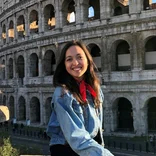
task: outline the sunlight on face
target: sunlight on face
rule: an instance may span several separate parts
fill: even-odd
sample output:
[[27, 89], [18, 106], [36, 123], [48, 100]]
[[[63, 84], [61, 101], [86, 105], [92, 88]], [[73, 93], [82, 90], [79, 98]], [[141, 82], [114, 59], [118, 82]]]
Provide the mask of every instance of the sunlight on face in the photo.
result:
[[76, 45], [69, 47], [70, 48], [66, 51], [65, 62], [65, 66], [68, 73], [72, 76], [73, 76], [73, 78], [79, 81], [83, 79], [85, 73], [88, 67], [88, 61], [86, 56], [83, 50], [83, 48], [82, 50], [79, 46], [75, 46]]

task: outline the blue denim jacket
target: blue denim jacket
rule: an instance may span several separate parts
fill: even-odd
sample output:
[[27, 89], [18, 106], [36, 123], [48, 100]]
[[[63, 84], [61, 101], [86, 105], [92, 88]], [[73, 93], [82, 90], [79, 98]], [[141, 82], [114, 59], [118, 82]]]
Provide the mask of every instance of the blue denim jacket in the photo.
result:
[[[103, 116], [102, 111], [102, 105], [101, 103], [101, 107], [97, 110], [94, 108], [94, 104], [91, 96], [88, 91], [87, 94], [88, 105], [84, 106], [81, 106], [77, 100], [75, 99], [71, 93], [61, 87], [57, 87], [54, 92], [52, 100], [52, 112], [48, 125], [47, 129], [47, 133], [50, 137], [50, 146], [52, 145], [59, 144], [63, 144], [63, 145], [68, 143], [70, 146], [78, 155], [83, 156], [112, 156], [112, 155], [108, 150], [104, 148], [104, 144], [102, 134], [102, 120]], [[99, 130], [102, 141], [102, 145], [99, 144], [93, 139], [97, 134]], [[100, 96], [101, 102], [103, 102], [104, 98], [104, 97], [101, 90]]]

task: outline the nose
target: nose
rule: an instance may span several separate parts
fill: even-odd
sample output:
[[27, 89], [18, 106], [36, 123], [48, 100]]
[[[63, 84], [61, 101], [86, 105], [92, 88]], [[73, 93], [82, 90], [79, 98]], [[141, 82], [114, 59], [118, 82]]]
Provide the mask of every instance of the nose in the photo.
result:
[[78, 65], [79, 63], [77, 59], [73, 59], [72, 64], [74, 65]]

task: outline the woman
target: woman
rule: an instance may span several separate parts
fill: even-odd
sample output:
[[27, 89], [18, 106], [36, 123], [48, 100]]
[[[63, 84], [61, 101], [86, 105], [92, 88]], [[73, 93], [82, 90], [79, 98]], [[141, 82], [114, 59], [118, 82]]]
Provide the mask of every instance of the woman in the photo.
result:
[[74, 41], [66, 44], [66, 45], [63, 49], [54, 74], [53, 82], [55, 89], [52, 100], [52, 112], [49, 123], [47, 129], [47, 133], [50, 137], [50, 151], [52, 156], [61, 156], [65, 155], [72, 156], [113, 156], [108, 150], [104, 148], [104, 143], [102, 135], [102, 104], [104, 99], [102, 92], [100, 88], [100, 83], [98, 79], [94, 70], [95, 66], [92, 58], [86, 46], [82, 42], [78, 41]]

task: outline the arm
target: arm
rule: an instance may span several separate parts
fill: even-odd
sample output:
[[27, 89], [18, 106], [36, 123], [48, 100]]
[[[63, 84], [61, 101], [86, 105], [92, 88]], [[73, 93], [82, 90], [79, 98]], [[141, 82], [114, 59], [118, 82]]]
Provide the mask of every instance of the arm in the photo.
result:
[[112, 156], [112, 154], [102, 146], [100, 145], [90, 137], [89, 133], [86, 131], [83, 123], [78, 116], [77, 116], [72, 107], [72, 103], [74, 99], [69, 93], [65, 93], [61, 98], [60, 95], [55, 95], [56, 91], [54, 94], [54, 107], [57, 117], [59, 123], [63, 133], [67, 141], [73, 150], [81, 156], [87, 155], [90, 156]]

